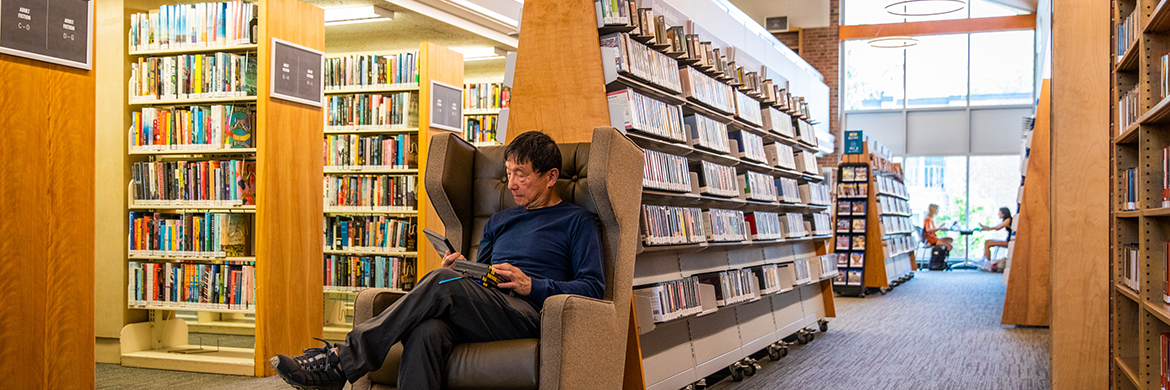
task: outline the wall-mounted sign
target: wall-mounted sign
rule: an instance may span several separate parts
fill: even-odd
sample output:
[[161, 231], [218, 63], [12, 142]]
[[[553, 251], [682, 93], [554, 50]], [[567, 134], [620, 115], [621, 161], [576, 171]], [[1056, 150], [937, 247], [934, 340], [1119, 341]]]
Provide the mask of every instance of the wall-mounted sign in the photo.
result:
[[272, 37], [271, 92], [271, 97], [320, 107], [324, 107], [323, 72], [323, 52]]
[[2, 0], [0, 4], [0, 52], [31, 59], [88, 70], [92, 70], [92, 40], [90, 34], [93, 18], [94, 6], [92, 1], [84, 0]]
[[462, 99], [463, 88], [445, 84], [437, 81], [432, 80], [430, 87], [430, 127], [440, 129], [459, 132], [463, 132]]
[[855, 130], [855, 131], [844, 131], [843, 152], [845, 154], [864, 154], [864, 143], [863, 132]]

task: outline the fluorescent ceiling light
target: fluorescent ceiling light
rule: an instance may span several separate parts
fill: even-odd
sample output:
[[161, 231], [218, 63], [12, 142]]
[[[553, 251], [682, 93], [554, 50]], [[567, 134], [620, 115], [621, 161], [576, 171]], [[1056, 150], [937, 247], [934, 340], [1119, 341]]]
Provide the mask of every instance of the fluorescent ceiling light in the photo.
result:
[[346, 24], [385, 21], [393, 20], [394, 12], [392, 11], [370, 5], [363, 6], [325, 9], [325, 25], [330, 26]]
[[461, 53], [464, 57], [464, 61], [474, 61], [496, 59], [503, 58], [507, 55], [507, 51], [496, 47], [463, 47], [459, 48], [452, 48], [452, 50]]

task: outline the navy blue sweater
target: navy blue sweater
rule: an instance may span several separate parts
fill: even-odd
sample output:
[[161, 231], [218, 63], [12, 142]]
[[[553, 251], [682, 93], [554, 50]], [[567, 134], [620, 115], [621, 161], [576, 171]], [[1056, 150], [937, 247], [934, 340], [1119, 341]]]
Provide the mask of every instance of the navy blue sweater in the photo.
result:
[[597, 221], [587, 210], [563, 200], [557, 205], [531, 210], [522, 206], [500, 211], [487, 220], [479, 247], [477, 262], [493, 264], [508, 263], [518, 268], [531, 278], [531, 291], [526, 299], [541, 308], [546, 297], [561, 294], [573, 294], [600, 299], [604, 292], [604, 278], [598, 226]]

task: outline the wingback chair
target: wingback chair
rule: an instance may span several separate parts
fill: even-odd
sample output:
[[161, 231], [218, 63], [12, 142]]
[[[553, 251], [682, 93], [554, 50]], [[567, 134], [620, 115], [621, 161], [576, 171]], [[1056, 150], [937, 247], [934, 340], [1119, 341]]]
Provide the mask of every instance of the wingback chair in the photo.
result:
[[[446, 389], [620, 389], [622, 381], [632, 290], [632, 276], [638, 236], [643, 160], [642, 150], [611, 126], [594, 128], [591, 142], [559, 144], [563, 160], [556, 189], [563, 200], [576, 204], [594, 213], [599, 218], [606, 288], [602, 300], [573, 295], [556, 295], [546, 299], [541, 315], [541, 338], [456, 345], [446, 362]], [[475, 260], [485, 223], [496, 212], [516, 206], [507, 186], [504, 164], [505, 146], [474, 147], [453, 132], [432, 136], [424, 180], [426, 191], [444, 226], [448, 240], [470, 260]], [[400, 343], [395, 345], [380, 369], [367, 375], [354, 385], [354, 389], [392, 389], [396, 384], [402, 348]], [[390, 290], [370, 289], [360, 293], [355, 301], [354, 322], [361, 323], [382, 312], [401, 295]], [[423, 238], [418, 245], [427, 245]]]

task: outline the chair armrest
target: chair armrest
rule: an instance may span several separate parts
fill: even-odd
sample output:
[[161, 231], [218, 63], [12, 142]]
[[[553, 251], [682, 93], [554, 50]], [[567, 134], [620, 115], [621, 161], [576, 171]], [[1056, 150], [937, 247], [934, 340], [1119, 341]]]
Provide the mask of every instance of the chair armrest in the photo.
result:
[[398, 290], [374, 288], [361, 290], [357, 296], [354, 303], [354, 324], [364, 323], [384, 311], [397, 300], [407, 293]]
[[625, 355], [624, 346], [617, 342], [626, 340], [626, 324], [617, 324], [618, 317], [612, 302], [575, 295], [556, 295], [546, 298], [542, 312], [542, 328], [540, 346], [540, 388], [564, 390], [587, 389], [614, 389], [621, 388]]

